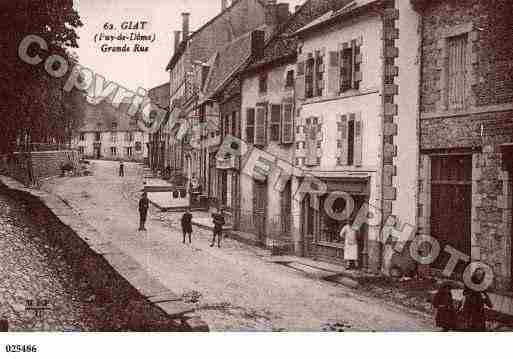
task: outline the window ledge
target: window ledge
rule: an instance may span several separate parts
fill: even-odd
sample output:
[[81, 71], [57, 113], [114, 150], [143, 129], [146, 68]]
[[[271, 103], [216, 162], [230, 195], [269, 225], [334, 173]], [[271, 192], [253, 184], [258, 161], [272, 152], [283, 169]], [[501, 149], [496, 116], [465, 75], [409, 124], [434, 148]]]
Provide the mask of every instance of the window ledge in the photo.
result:
[[337, 95], [333, 95], [318, 97], [310, 98], [303, 100], [302, 105], [306, 105], [324, 102], [336, 100], [349, 98], [363, 96], [372, 94], [376, 94], [380, 92], [378, 89], [373, 88], [369, 89], [361, 90], [348, 91]]

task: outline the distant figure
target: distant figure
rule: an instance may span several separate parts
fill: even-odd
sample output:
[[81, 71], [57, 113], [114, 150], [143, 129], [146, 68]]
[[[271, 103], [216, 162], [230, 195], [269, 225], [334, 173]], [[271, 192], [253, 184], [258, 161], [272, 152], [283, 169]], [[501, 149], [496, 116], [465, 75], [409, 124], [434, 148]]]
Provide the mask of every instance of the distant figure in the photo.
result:
[[351, 225], [350, 221], [345, 221], [343, 226], [340, 232], [340, 236], [344, 241], [344, 259], [346, 262], [346, 269], [356, 269], [357, 265], [358, 257], [358, 234], [356, 230]]
[[210, 246], [213, 247], [215, 244], [215, 240], [217, 235], [218, 241], [218, 248], [220, 248], [220, 245], [223, 233], [222, 232], [225, 221], [224, 217], [223, 210], [216, 209], [216, 212], [212, 214], [213, 222], [214, 226], [213, 233], [213, 237], [212, 242]]
[[[466, 331], [477, 332], [486, 332], [486, 323], [485, 306], [492, 308], [493, 305], [488, 294], [484, 291], [476, 291], [468, 287], [463, 290], [464, 300], [462, 311], [462, 315], [465, 321], [464, 326]], [[481, 284], [484, 279], [486, 274], [482, 268], [477, 268], [472, 276], [472, 282], [476, 284]]]
[[192, 233], [192, 215], [189, 208], [187, 208], [181, 219], [181, 223], [183, 234], [183, 242], [185, 245], [186, 239], [186, 234], [188, 234], [189, 238], [189, 243], [193, 242], [192, 241], [191, 239]]
[[120, 177], [124, 177], [124, 165], [123, 161], [121, 161], [119, 167], [119, 175]]
[[442, 328], [443, 331], [446, 332], [456, 329], [457, 315], [457, 311], [455, 307], [452, 295], [451, 288], [451, 284], [448, 282], [444, 282], [440, 287], [433, 300], [433, 305], [437, 310], [436, 314], [435, 319], [436, 326]]
[[139, 231], [146, 231], [145, 227], [145, 223], [147, 218], [147, 214], [149, 206], [149, 202], [146, 191], [145, 193], [144, 191], [139, 202], [139, 208], [140, 222]]

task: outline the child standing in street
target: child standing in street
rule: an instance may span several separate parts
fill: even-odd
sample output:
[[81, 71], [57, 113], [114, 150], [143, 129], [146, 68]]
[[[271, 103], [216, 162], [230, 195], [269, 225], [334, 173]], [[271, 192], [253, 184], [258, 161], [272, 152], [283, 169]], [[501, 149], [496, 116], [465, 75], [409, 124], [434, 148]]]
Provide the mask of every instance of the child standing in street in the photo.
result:
[[186, 234], [188, 234], [189, 238], [189, 243], [193, 242], [191, 238], [192, 234], [192, 215], [189, 208], [187, 208], [181, 219], [181, 223], [183, 234], [183, 242], [185, 245], [186, 239]]
[[147, 194], [147, 192], [143, 192], [143, 193], [139, 202], [139, 208], [140, 222], [139, 231], [146, 231], [145, 227], [145, 223], [147, 218], [147, 214], [149, 206], [149, 200]]
[[223, 215], [223, 210], [216, 209], [216, 211], [212, 216], [214, 225], [212, 242], [210, 246], [213, 247], [215, 244], [215, 240], [217, 235], [218, 243], [218, 248], [220, 248], [220, 244], [222, 237], [222, 233], [223, 225], [225, 224], [224, 213]]
[[124, 177], [124, 165], [123, 161], [121, 161], [119, 167], [119, 175], [120, 177]]
[[450, 283], [444, 282], [440, 287], [433, 300], [433, 306], [437, 310], [436, 314], [435, 319], [436, 326], [441, 328], [445, 332], [457, 329], [456, 328], [456, 324], [457, 312], [455, 308], [453, 299], [451, 291], [451, 287]]

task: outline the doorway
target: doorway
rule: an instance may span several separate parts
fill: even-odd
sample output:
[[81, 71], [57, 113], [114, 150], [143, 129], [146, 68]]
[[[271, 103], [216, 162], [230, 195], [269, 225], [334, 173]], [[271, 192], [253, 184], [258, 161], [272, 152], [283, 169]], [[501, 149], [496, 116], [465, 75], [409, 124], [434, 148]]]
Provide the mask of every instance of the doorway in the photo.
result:
[[[440, 244], [442, 251], [434, 265], [437, 269], [444, 269], [451, 255], [442, 249], [448, 245], [467, 255], [471, 256], [471, 219], [472, 197], [472, 154], [464, 155], [440, 155], [431, 157], [431, 234]], [[456, 268], [456, 273], [462, 273], [465, 268], [465, 264], [461, 260]]]
[[266, 182], [262, 182], [255, 180], [253, 182], [253, 222], [255, 227], [257, 238], [258, 243], [265, 246], [266, 236], [266, 224], [267, 202], [267, 189]]

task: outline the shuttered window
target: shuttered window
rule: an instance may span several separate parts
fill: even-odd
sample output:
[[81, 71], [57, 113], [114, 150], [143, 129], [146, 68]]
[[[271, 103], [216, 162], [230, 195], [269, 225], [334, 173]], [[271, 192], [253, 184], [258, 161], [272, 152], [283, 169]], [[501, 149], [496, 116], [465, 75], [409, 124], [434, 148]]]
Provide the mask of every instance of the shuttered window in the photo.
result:
[[359, 89], [362, 78], [361, 65], [362, 61], [361, 46], [362, 39], [357, 39], [347, 43], [343, 43], [341, 46], [340, 55], [340, 92], [344, 92], [353, 89]]
[[265, 145], [266, 143], [266, 118], [267, 114], [266, 111], [266, 107], [262, 106], [257, 106], [259, 107], [256, 107], [255, 130], [255, 137], [254, 144], [257, 145]]
[[238, 137], [237, 125], [238, 123], [238, 113], [237, 111], [233, 111], [232, 113], [231, 130], [231, 135], [237, 137]]
[[319, 129], [318, 118], [314, 117], [315, 118], [308, 118], [306, 121], [306, 131], [305, 152], [306, 156], [305, 161], [305, 166], [315, 166], [319, 165], [318, 150]]
[[314, 97], [314, 83], [315, 63], [315, 59], [313, 58], [311, 52], [306, 62], [305, 75], [305, 96], [306, 98], [310, 98]]
[[249, 108], [247, 109], [246, 122], [246, 141], [251, 144], [254, 143], [255, 131], [255, 109], [253, 108]]
[[293, 105], [290, 103], [284, 103], [282, 106], [282, 144], [290, 144], [294, 142], [293, 116]]
[[464, 108], [465, 102], [467, 82], [467, 54], [468, 34], [462, 35], [450, 38], [447, 41], [448, 56], [447, 61], [447, 99], [449, 109], [454, 110], [459, 110]]
[[297, 74], [295, 82], [295, 88], [298, 99], [303, 100], [305, 97], [305, 69], [306, 65], [304, 55], [298, 51], [297, 68]]
[[270, 136], [269, 140], [272, 141], [280, 141], [281, 125], [281, 105], [277, 104], [271, 104], [270, 107]]
[[363, 136], [363, 126], [360, 113], [352, 113], [338, 116], [338, 128], [340, 140], [336, 143], [339, 150], [338, 165], [345, 166], [362, 166]]
[[316, 51], [315, 64], [315, 96], [323, 96], [324, 86], [325, 58], [325, 50], [319, 50], [321, 51]]

